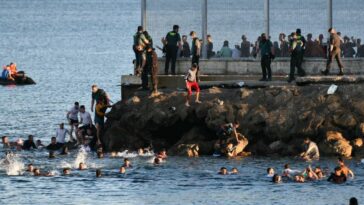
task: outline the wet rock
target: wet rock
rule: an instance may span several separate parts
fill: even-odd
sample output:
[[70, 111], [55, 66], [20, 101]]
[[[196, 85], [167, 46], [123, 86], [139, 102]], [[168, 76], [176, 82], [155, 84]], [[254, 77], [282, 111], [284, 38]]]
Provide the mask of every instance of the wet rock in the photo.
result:
[[352, 151], [352, 147], [349, 142], [349, 141], [344, 138], [340, 132], [334, 131], [328, 131], [325, 136], [323, 141], [321, 142], [319, 146], [319, 150], [326, 155], [333, 156], [337, 156], [351, 157]]

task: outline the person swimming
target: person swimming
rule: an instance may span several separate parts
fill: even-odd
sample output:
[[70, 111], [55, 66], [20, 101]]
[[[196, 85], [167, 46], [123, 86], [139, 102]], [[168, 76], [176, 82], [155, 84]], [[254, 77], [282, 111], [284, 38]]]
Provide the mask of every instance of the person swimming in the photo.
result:
[[354, 174], [352, 170], [346, 166], [344, 160], [342, 158], [338, 158], [338, 164], [341, 169], [342, 172], [347, 178], [350, 174], [350, 178], [354, 178]]
[[64, 168], [63, 171], [63, 175], [70, 175], [71, 173], [71, 169], [69, 168]]
[[305, 178], [307, 180], [318, 180], [319, 178], [316, 174], [312, 169], [311, 166], [308, 166], [302, 174]]
[[336, 167], [333, 174], [332, 172], [331, 174], [327, 180], [327, 181], [332, 182], [337, 184], [341, 184], [345, 182], [346, 182], [347, 178], [342, 172], [341, 168], [340, 167]]
[[281, 183], [282, 181], [282, 177], [280, 175], [276, 174], [274, 174], [274, 176], [272, 178], [272, 182], [275, 183]]
[[233, 167], [230, 173], [231, 174], [238, 174], [239, 173], [238, 169], [234, 167], [234, 169]]
[[314, 170], [315, 174], [317, 175], [318, 179], [321, 179], [325, 177], [325, 176], [320, 166], [316, 166]]
[[51, 150], [50, 152], [49, 150], [49, 159], [54, 159], [55, 157], [55, 152]]
[[300, 174], [301, 175], [297, 175], [294, 177], [294, 181], [298, 183], [304, 183], [305, 181], [305, 177], [304, 176]]
[[162, 159], [161, 158], [155, 157], [153, 162], [155, 165], [159, 165], [162, 161]]
[[96, 172], [96, 177], [99, 178], [103, 175], [102, 174], [101, 169], [97, 169]]
[[104, 153], [102, 151], [98, 151], [97, 154], [97, 158], [102, 159], [100, 158], [104, 158]]
[[267, 167], [267, 175], [266, 176], [270, 178], [272, 178], [275, 174], [275, 172], [273, 168], [269, 167], [268, 169]]
[[293, 170], [291, 169], [289, 164], [285, 164], [284, 167], [283, 176], [286, 177], [291, 178], [293, 176], [302, 173], [298, 170]]
[[85, 170], [86, 169], [86, 165], [82, 162], [81, 163], [80, 161], [78, 170]]
[[226, 167], [221, 167], [219, 172], [217, 173], [220, 175], [228, 175], [228, 172]]
[[34, 171], [34, 167], [33, 164], [28, 164], [27, 166], [27, 170], [25, 171], [29, 172], [33, 172]]
[[167, 153], [165, 149], [161, 150], [157, 155], [157, 158], [163, 159], [161, 160], [167, 159]]
[[132, 168], [131, 162], [130, 161], [127, 157], [126, 159], [125, 157], [123, 167], [128, 168]]
[[126, 172], [126, 170], [124, 166], [121, 166], [119, 170], [120, 175], [121, 174], [125, 174]]

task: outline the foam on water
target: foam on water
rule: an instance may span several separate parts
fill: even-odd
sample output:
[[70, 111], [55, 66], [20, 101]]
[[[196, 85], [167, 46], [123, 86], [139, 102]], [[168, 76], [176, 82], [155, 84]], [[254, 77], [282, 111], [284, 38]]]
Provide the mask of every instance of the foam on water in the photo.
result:
[[83, 162], [81, 163], [86, 163], [87, 155], [87, 153], [84, 147], [81, 147], [78, 152], [75, 160], [73, 164], [73, 168], [78, 168], [80, 163]]
[[1, 161], [1, 167], [5, 169], [7, 175], [13, 176], [22, 175], [24, 168], [24, 164], [20, 158], [21, 157], [16, 154], [10, 153], [6, 155], [5, 159]]

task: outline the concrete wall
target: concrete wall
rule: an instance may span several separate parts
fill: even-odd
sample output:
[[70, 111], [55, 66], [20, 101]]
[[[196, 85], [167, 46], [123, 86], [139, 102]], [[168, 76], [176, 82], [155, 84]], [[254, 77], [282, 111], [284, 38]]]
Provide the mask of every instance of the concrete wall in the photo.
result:
[[[261, 73], [260, 60], [250, 58], [234, 60], [232, 59], [226, 59], [218, 58], [220, 59], [200, 60], [201, 74], [210, 75], [224, 74], [225, 75], [252, 75]], [[312, 75], [319, 74], [320, 70], [324, 70], [326, 67], [326, 59], [308, 58], [310, 59], [305, 59], [302, 66], [308, 75]], [[342, 59], [345, 68], [344, 72], [347, 74], [364, 74], [364, 58], [351, 58], [349, 59]], [[272, 63], [272, 67], [273, 75], [285, 75], [289, 74], [290, 66], [290, 58], [276, 58]], [[178, 59], [176, 65], [176, 70], [177, 74], [185, 74], [187, 70], [191, 64], [191, 59]], [[164, 74], [165, 64], [165, 59], [161, 58], [159, 61], [159, 74]], [[336, 74], [338, 71], [338, 67], [336, 61], [333, 64], [331, 72]]]

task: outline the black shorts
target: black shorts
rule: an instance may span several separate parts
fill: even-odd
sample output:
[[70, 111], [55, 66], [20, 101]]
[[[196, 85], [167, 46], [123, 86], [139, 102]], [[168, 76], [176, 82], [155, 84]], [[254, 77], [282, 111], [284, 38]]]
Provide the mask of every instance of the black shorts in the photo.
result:
[[80, 122], [77, 120], [70, 119], [70, 123], [71, 125], [76, 124], [78, 124]]
[[91, 128], [91, 129], [93, 128], [89, 126], [91, 125], [83, 125], [83, 126], [79, 128], [81, 130], [85, 132], [87, 131], [87, 129]]

